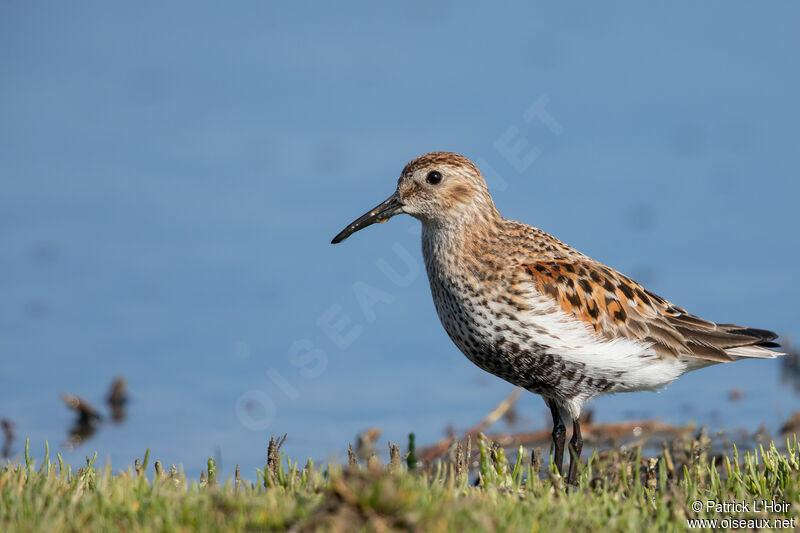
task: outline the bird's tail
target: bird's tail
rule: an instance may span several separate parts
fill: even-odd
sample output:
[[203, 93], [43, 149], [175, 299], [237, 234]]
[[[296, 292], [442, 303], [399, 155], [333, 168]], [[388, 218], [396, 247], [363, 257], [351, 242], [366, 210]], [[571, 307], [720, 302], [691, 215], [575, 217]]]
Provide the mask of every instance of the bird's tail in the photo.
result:
[[779, 351], [775, 351], [774, 348], [780, 348], [780, 343], [774, 342], [778, 337], [777, 333], [767, 330], [752, 328], [747, 328], [730, 324], [721, 324], [717, 326], [727, 333], [735, 336], [742, 337], [739, 345], [726, 348], [725, 352], [736, 359], [747, 358], [774, 358], [785, 354]]

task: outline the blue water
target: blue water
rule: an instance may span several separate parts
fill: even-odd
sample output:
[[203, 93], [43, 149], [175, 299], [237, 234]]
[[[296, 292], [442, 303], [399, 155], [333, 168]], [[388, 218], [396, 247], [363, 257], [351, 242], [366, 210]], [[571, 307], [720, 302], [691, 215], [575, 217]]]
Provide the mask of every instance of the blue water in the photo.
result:
[[[509, 392], [510, 386], [472, 366], [450, 343], [435, 315], [420, 258], [418, 222], [406, 217], [367, 229], [335, 248], [327, 243], [344, 225], [391, 194], [401, 167], [414, 156], [432, 150], [456, 150], [480, 163], [503, 215], [537, 225], [702, 317], [774, 330], [798, 339], [799, 182], [796, 152], [800, 86], [796, 5], [735, 2], [654, 6], [609, 3], [562, 7], [521, 3], [501, 9], [441, 1], [399, 5], [239, 3], [218, 8], [191, 3], [1, 3], [0, 20], [0, 415], [14, 420], [18, 438], [30, 437], [35, 451], [63, 445], [72, 416], [58, 398], [64, 390], [100, 405], [113, 376], [126, 375], [132, 395], [125, 424], [105, 424], [90, 441], [64, 455], [76, 465], [95, 450], [121, 468], [150, 447], [154, 458], [183, 465], [195, 477], [209, 455], [222, 455], [224, 476], [239, 462], [247, 473], [264, 462], [269, 434], [289, 432], [286, 450], [297, 459], [340, 457], [358, 432], [374, 426], [384, 431], [380, 439], [405, 443], [409, 430], [424, 444], [442, 436], [445, 426], [470, 427]], [[724, 428], [773, 428], [800, 403], [792, 389], [779, 383], [779, 361], [747, 361], [688, 374], [660, 394], [642, 393], [605, 398], [593, 403], [599, 421], [654, 416], [673, 423], [698, 421]], [[519, 403], [524, 428], [545, 427], [542, 400], [527, 394]], [[741, 402], [727, 400], [731, 388], [743, 391]]]

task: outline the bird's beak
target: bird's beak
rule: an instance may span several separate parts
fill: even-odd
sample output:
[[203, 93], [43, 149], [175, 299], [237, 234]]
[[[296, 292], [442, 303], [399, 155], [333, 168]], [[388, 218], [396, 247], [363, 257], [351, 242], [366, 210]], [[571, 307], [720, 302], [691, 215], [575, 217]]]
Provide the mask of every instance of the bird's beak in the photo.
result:
[[404, 205], [400, 198], [399, 193], [396, 192], [386, 200], [351, 223], [337, 235], [333, 239], [330, 243], [336, 244], [344, 240], [352, 234], [360, 230], [377, 222], [381, 223], [385, 222], [390, 218], [395, 215], [403, 212], [402, 209]]

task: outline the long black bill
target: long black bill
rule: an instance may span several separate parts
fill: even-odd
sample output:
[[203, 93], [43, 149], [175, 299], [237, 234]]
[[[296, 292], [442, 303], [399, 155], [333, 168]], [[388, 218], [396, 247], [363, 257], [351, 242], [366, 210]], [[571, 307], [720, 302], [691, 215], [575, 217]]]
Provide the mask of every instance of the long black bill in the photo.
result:
[[347, 227], [334, 237], [331, 243], [336, 244], [344, 240], [352, 234], [377, 222], [380, 223], [386, 222], [391, 217], [402, 212], [403, 204], [399, 197], [398, 193], [394, 193], [393, 195], [383, 202], [351, 223]]

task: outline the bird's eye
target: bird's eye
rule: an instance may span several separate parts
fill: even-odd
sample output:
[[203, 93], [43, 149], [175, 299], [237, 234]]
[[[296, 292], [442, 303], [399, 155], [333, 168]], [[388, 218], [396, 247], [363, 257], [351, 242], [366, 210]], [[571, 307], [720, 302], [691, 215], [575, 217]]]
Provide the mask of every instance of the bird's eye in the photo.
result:
[[432, 171], [427, 174], [426, 179], [427, 183], [431, 184], [432, 185], [438, 185], [442, 180], [442, 176], [440, 172], [438, 171]]

